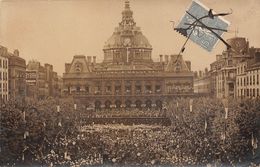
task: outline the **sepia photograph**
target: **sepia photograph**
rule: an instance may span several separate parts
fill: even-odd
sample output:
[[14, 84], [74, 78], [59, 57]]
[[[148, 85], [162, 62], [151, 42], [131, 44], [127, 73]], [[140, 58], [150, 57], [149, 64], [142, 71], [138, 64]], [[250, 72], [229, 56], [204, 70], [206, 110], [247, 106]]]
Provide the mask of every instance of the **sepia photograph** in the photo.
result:
[[41, 167], [70, 166], [74, 167], [89, 166], [138, 166], [209, 167], [260, 167], [260, 12], [260, 0], [0, 0], [0, 167], [26, 167], [34, 166]]

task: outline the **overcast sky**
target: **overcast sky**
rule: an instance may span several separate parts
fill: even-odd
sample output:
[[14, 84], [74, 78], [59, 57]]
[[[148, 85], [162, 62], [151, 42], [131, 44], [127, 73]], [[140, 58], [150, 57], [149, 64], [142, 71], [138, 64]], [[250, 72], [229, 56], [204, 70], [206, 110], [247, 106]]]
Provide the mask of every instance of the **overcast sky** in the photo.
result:
[[[34, 59], [39, 61], [43, 64], [46, 63], [53, 64], [56, 71], [61, 75], [64, 71], [64, 66], [65, 62], [70, 63], [75, 54], [83, 54], [86, 56], [97, 56], [98, 61], [103, 61], [103, 47], [105, 42], [112, 34], [115, 28], [121, 20], [121, 13], [124, 7], [124, 0], [23, 0], [0, 0], [0, 45], [7, 47], [11, 53], [15, 49], [19, 49], [20, 55], [28, 61]], [[186, 39], [173, 30], [170, 20], [179, 21], [192, 0], [130, 0], [130, 6], [134, 13], [133, 16], [137, 24], [148, 39], [153, 47], [153, 58], [156, 62], [161, 54], [175, 54], [179, 52], [180, 48]], [[233, 9], [233, 14], [228, 16], [224, 18], [231, 22], [229, 29], [234, 30], [238, 29], [238, 36], [249, 38], [250, 46], [260, 47], [260, 0], [200, 0], [203, 4], [213, 9], [217, 12], [227, 12]], [[220, 41], [212, 52], [209, 53], [189, 40], [184, 55], [184, 59], [192, 61], [192, 70], [203, 69], [215, 60], [215, 55], [221, 53], [225, 46]], [[227, 39], [235, 36], [235, 33], [226, 33], [223, 37]]]

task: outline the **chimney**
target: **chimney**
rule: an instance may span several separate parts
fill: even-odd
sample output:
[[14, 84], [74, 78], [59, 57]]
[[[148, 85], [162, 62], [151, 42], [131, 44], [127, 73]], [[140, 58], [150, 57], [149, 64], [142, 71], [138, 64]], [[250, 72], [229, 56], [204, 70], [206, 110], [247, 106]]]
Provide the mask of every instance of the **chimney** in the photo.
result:
[[91, 63], [91, 56], [87, 56], [87, 62], [90, 63]]
[[199, 78], [203, 77], [202, 76], [202, 72], [203, 71], [199, 70]]
[[169, 61], [169, 56], [167, 55], [165, 55], [165, 63], [167, 64]]
[[198, 78], [198, 72], [196, 70], [194, 73], [194, 78]]
[[163, 61], [163, 55], [159, 55], [160, 57], [160, 63], [164, 62]]
[[70, 65], [72, 64], [68, 63], [65, 63], [65, 73], [68, 73], [69, 71]]
[[208, 73], [208, 68], [206, 66], [205, 71], [206, 76]]
[[19, 50], [15, 49], [14, 52], [14, 56], [17, 56], [18, 58], [19, 54]]
[[96, 64], [96, 56], [93, 56], [93, 64]]
[[191, 61], [185, 61], [186, 64], [189, 70], [190, 72], [191, 70]]

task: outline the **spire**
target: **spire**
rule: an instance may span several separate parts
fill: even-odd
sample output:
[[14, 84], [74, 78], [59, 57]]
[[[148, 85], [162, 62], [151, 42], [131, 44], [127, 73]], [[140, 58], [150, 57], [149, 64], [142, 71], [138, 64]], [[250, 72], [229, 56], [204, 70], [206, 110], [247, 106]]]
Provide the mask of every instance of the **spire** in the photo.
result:
[[126, 0], [125, 3], [125, 10], [130, 10], [130, 4], [129, 0]]
[[130, 8], [130, 4], [129, 0], [126, 0], [125, 3], [125, 7], [123, 11], [122, 12], [122, 20], [119, 24], [121, 28], [122, 27], [124, 29], [128, 28], [132, 29], [135, 25], [136, 23], [134, 21], [133, 17], [133, 13], [131, 9]]

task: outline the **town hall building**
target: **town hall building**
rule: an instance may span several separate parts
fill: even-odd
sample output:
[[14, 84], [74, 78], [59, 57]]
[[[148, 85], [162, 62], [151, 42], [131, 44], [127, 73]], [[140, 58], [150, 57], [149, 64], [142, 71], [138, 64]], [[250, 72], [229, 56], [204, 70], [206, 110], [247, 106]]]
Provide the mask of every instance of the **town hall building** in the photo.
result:
[[122, 20], [116, 28], [112, 35], [105, 43], [103, 50], [104, 54], [104, 58], [102, 62], [98, 63], [95, 56], [75, 55], [71, 63], [65, 63], [65, 72], [63, 75], [63, 95], [67, 97], [72, 97], [79, 102], [87, 107], [91, 106], [97, 109], [103, 108], [146, 107], [148, 108], [153, 107], [161, 108], [165, 99], [180, 97], [189, 97], [193, 95], [193, 74], [190, 61], [184, 61], [182, 55], [159, 55], [159, 63], [152, 60], [152, 46], [136, 24], [133, 18], [133, 13], [130, 7], [129, 1], [126, 1], [124, 10], [122, 12]]

